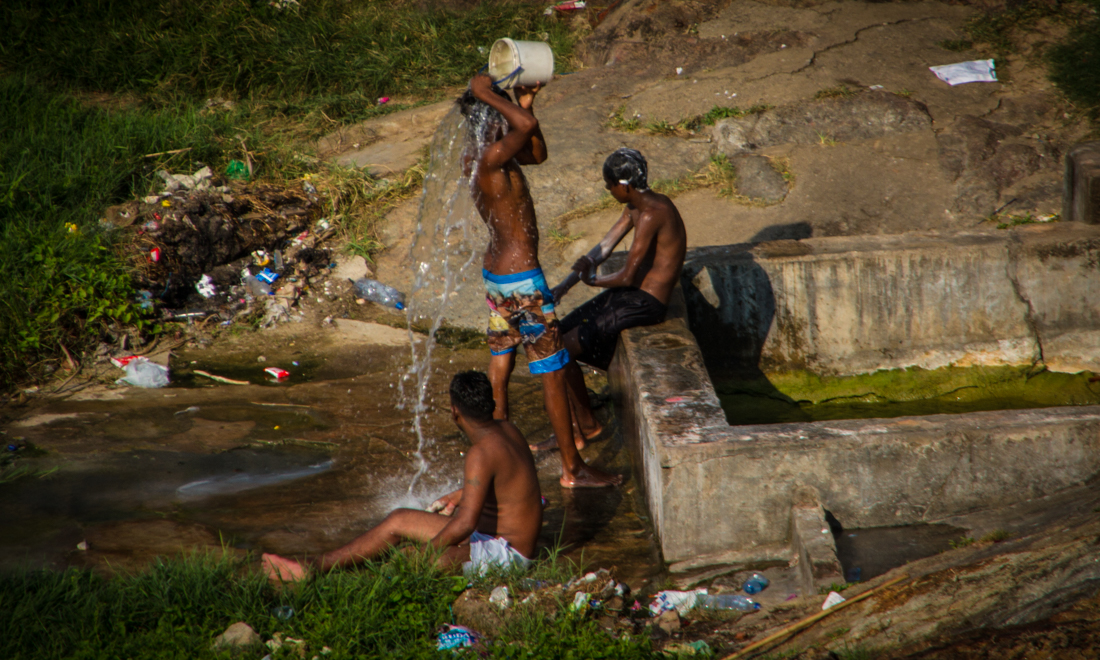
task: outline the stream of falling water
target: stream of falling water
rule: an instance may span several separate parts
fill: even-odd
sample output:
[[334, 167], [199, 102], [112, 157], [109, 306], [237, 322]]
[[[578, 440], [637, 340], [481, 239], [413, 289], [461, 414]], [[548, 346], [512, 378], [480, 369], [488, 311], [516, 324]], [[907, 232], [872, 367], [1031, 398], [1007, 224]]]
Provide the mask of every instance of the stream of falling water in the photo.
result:
[[[402, 407], [410, 408], [414, 415], [413, 426], [418, 443], [415, 455], [419, 466], [408, 487], [406, 499], [413, 498], [416, 485], [429, 466], [423, 452], [434, 440], [424, 434], [423, 421], [431, 403], [428, 399], [428, 386], [431, 376], [431, 359], [436, 333], [441, 325], [448, 307], [473, 271], [488, 239], [487, 231], [480, 219], [470, 193], [470, 177], [464, 173], [462, 153], [466, 143], [466, 121], [456, 107], [442, 120], [433, 137], [428, 168], [424, 181], [416, 231], [410, 251], [409, 265], [415, 268], [414, 284], [406, 299], [411, 361], [408, 370], [399, 382]], [[419, 341], [412, 329], [414, 323], [428, 323], [429, 336]]]

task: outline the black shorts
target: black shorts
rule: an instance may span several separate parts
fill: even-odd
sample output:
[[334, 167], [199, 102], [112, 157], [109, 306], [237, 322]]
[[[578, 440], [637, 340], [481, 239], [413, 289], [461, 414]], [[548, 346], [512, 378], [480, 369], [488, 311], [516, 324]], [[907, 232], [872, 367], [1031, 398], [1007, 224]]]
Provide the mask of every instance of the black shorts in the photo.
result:
[[656, 324], [664, 320], [668, 307], [650, 294], [639, 289], [623, 287], [607, 290], [574, 310], [560, 321], [560, 331], [563, 336], [575, 328], [579, 328], [578, 336], [583, 351], [575, 359], [606, 371], [612, 360], [620, 332], [628, 328]]

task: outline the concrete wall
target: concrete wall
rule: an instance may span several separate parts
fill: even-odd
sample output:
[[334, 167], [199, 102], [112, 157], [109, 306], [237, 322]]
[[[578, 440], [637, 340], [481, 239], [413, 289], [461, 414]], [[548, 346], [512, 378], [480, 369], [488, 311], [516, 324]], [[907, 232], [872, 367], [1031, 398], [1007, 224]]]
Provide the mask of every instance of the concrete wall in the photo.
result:
[[709, 362], [724, 368], [774, 370], [805, 369], [824, 374], [856, 374], [883, 369], [917, 366], [1028, 364], [1042, 360], [1051, 370], [1100, 370], [1100, 230], [1075, 223], [1054, 223], [1007, 231], [948, 235], [924, 234], [872, 237], [838, 237], [690, 250], [683, 277], [691, 324]]
[[[665, 560], [682, 569], [714, 564], [801, 556], [810, 545], [793, 530], [815, 527], [800, 514], [823, 506], [847, 528], [929, 522], [1051, 494], [1100, 474], [1100, 406], [901, 418], [729, 427], [687, 322], [689, 306], [678, 288], [664, 324], [624, 331], [610, 374], [645, 495]], [[754, 346], [774, 364], [802, 364], [843, 373], [900, 365], [923, 356], [925, 366], [934, 366], [941, 350], [974, 361], [1028, 361], [1036, 351], [1049, 361], [1052, 345], [1082, 364], [1097, 360], [1092, 347], [1096, 315], [1096, 231], [1080, 225], [1023, 233], [947, 238], [918, 236], [866, 239], [861, 250], [846, 239], [819, 239], [779, 245], [694, 250], [684, 272], [701, 317], [722, 318], [723, 332], [699, 331], [700, 342], [729, 359], [751, 359]], [[833, 565], [828, 558], [812, 558], [816, 565]], [[884, 352], [884, 335], [895, 347]]]

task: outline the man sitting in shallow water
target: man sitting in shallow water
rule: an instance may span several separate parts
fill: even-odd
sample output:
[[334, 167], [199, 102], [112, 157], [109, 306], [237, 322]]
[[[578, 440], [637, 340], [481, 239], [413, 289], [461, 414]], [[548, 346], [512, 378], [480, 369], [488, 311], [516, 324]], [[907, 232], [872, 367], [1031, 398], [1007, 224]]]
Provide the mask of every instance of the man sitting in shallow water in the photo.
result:
[[263, 570], [272, 580], [297, 581], [306, 578], [311, 568], [323, 570], [357, 563], [377, 557], [404, 540], [430, 544], [443, 551], [439, 561], [442, 567], [470, 561], [469, 568], [481, 572], [491, 563], [506, 567], [515, 564], [526, 567], [535, 555], [537, 538], [542, 522], [541, 494], [533, 458], [524, 437], [512, 423], [492, 419], [495, 406], [490, 381], [482, 372], [468, 371], [455, 375], [450, 386], [451, 410], [454, 421], [472, 443], [465, 459], [463, 487], [438, 499], [429, 511], [398, 509], [389, 514], [379, 525], [340, 548], [304, 562], [299, 562], [272, 554], [263, 554]]

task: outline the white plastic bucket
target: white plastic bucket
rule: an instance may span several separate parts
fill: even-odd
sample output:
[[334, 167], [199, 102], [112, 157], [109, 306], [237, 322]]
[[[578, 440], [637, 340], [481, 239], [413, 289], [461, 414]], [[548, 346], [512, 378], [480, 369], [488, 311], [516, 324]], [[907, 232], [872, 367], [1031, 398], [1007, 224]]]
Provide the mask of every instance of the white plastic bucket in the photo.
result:
[[498, 85], [507, 90], [517, 85], [528, 86], [547, 83], [552, 79], [554, 71], [554, 56], [548, 43], [535, 41], [516, 41], [509, 38], [501, 38], [494, 43], [489, 53], [488, 73]]

